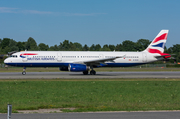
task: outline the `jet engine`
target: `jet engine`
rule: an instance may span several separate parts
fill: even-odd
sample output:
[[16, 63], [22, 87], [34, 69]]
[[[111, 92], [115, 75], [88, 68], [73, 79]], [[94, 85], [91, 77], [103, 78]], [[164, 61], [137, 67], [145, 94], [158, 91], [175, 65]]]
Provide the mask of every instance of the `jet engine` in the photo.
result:
[[83, 64], [69, 64], [68, 69], [69, 71], [76, 72], [88, 71], [90, 68], [91, 67]]

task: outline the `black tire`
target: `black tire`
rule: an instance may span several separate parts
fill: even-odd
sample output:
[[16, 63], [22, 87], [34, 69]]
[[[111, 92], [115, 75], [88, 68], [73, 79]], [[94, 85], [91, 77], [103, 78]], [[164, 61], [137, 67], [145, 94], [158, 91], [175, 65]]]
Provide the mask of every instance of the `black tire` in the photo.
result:
[[92, 71], [90, 71], [90, 75], [93, 75]]
[[90, 72], [91, 75], [96, 75], [96, 71], [92, 70]]
[[26, 72], [24, 71], [23, 70], [22, 75], [26, 75]]
[[96, 71], [93, 71], [93, 75], [96, 75]]
[[88, 75], [88, 71], [83, 71], [84, 76], [85, 75]]

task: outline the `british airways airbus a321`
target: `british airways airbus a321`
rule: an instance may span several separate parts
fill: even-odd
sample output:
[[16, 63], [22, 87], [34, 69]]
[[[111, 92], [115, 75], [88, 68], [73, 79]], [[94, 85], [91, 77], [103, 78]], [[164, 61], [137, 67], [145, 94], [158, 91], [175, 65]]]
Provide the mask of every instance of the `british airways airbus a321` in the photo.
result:
[[105, 51], [29, 51], [17, 52], [13, 54], [4, 61], [5, 64], [13, 66], [24, 67], [22, 74], [25, 75], [26, 73], [26, 67], [58, 67], [62, 71], [83, 72], [84, 75], [86, 75], [90, 72], [91, 76], [96, 74], [96, 72], [93, 68], [104, 67], [126, 67], [140, 65], [156, 61], [165, 59], [171, 57], [171, 55], [164, 53], [164, 49], [168, 33], [168, 30], [161, 30], [160, 32], [151, 43], [144, 51], [140, 52], [119, 52], [113, 51], [109, 52]]

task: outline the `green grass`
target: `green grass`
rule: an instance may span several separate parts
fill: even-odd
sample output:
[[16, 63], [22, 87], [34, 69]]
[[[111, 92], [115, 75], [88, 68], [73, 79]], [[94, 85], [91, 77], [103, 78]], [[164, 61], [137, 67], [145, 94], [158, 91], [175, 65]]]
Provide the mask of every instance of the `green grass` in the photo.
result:
[[[47, 108], [75, 107], [75, 112], [88, 111], [125, 111], [148, 110], [180, 110], [180, 83], [179, 79], [167, 79], [169, 80], [161, 79], [142, 79], [138, 80], [134, 79], [112, 79], [82, 80], [73, 79], [51, 80], [36, 80], [0, 80], [0, 112], [3, 113], [7, 112], [7, 104], [12, 104], [13, 108], [13, 112], [17, 112], [17, 110], [27, 110]], [[70, 112], [70, 110], [63, 110], [66, 112]]]

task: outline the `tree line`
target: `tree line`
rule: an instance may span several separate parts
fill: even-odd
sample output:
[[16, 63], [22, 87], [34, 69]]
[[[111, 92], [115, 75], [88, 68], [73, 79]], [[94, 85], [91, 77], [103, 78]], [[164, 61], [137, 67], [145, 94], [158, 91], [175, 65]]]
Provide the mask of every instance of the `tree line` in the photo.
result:
[[[26, 50], [31, 51], [115, 51], [142, 51], [146, 49], [151, 42], [147, 39], [140, 39], [135, 42], [128, 40], [126, 40], [119, 44], [115, 45], [110, 45], [106, 44], [102, 46], [99, 44], [92, 44], [91, 46], [83, 45], [77, 42], [71, 42], [68, 40], [64, 40], [64, 41], [59, 43], [59, 45], [50, 46], [46, 44], [43, 43], [37, 44], [35, 40], [31, 37], [30, 36], [26, 42], [16, 42], [15, 40], [8, 38], [6, 38], [0, 39], [0, 54], [7, 54], [8, 52], [17, 51], [22, 51]], [[177, 61], [180, 61], [180, 44], [176, 44], [169, 48], [166, 48], [165, 46], [165, 53], [175, 54], [174, 58], [175, 57]]]

